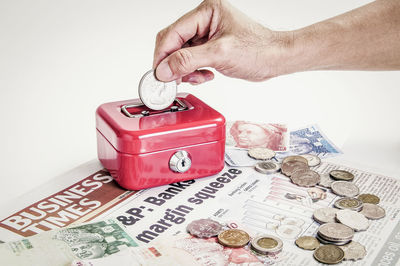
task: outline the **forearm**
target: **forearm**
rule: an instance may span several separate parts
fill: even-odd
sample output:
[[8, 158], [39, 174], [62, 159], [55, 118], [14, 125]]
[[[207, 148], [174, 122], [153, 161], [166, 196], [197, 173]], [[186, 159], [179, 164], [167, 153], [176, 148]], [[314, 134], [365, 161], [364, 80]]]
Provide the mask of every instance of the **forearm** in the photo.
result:
[[312, 25], [292, 32], [281, 33], [280, 35], [289, 40], [284, 43], [289, 43], [282, 54], [281, 66], [276, 68], [277, 72], [275, 75], [285, 74], [302, 71], [315, 70], [400, 70], [400, 0], [378, 0], [369, 4], [333, 18]]

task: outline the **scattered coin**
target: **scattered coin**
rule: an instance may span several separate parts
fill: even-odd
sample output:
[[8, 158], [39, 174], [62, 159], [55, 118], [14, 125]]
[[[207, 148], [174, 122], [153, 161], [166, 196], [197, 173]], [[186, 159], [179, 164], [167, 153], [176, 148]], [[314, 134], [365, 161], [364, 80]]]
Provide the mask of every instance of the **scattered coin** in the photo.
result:
[[255, 165], [255, 170], [261, 173], [266, 174], [270, 174], [278, 172], [280, 169], [280, 165], [277, 163], [270, 161], [266, 161], [268, 162], [260, 162]]
[[343, 224], [348, 226], [356, 231], [363, 231], [368, 229], [369, 225], [369, 220], [362, 214], [356, 211], [346, 209], [344, 210], [340, 210], [336, 213], [336, 217], [339, 222]]
[[190, 234], [200, 238], [209, 238], [215, 236], [216, 236], [222, 231], [223, 227], [221, 224], [216, 221], [209, 219], [200, 219], [198, 220], [192, 221], [192, 222], [188, 224], [186, 229]]
[[295, 243], [296, 245], [301, 248], [307, 250], [313, 250], [319, 247], [320, 245], [319, 241], [314, 237], [310, 236], [303, 236], [299, 238], [295, 241]]
[[334, 245], [323, 245], [325, 246], [321, 246], [315, 250], [314, 254], [314, 258], [318, 261], [322, 263], [329, 264], [335, 264], [339, 263], [343, 260], [344, 256], [344, 251], [340, 248]]
[[258, 160], [268, 160], [274, 157], [276, 153], [272, 150], [267, 148], [258, 147], [256, 148], [249, 149], [248, 154], [251, 157]]
[[331, 184], [331, 188], [334, 193], [340, 196], [347, 197], [354, 197], [358, 195], [359, 193], [359, 189], [354, 183], [345, 181], [336, 181]]
[[351, 181], [354, 179], [354, 175], [351, 173], [347, 171], [341, 170], [333, 170], [329, 173], [332, 178], [336, 180]]
[[174, 101], [176, 97], [177, 89], [177, 85], [175, 81], [168, 82], [164, 82], [160, 81], [156, 78], [153, 69], [144, 74], [140, 81], [139, 86], [139, 96], [143, 104], [149, 108], [153, 110], [161, 110], [166, 108], [171, 105]]
[[222, 232], [218, 235], [218, 242], [223, 245], [229, 247], [236, 248], [245, 246], [250, 240], [250, 236], [244, 231], [239, 229], [229, 229]]
[[385, 217], [386, 214], [384, 209], [381, 207], [375, 204], [367, 203], [365, 203], [364, 202], [362, 211], [360, 213], [366, 217], [366, 218], [374, 220], [380, 219], [384, 217]]
[[289, 176], [291, 176], [296, 170], [305, 169], [309, 169], [308, 164], [303, 162], [297, 161], [287, 161], [289, 162], [284, 162], [281, 166], [281, 171], [284, 175]]
[[344, 260], [354, 260], [352, 261], [363, 259], [366, 255], [366, 249], [363, 245], [358, 242], [354, 241], [352, 241], [348, 244], [344, 245], [340, 247], [344, 252]]
[[330, 241], [347, 241], [352, 239], [354, 235], [354, 230], [348, 226], [340, 223], [326, 223], [322, 225], [321, 225], [318, 230], [318, 234], [324, 239]]
[[379, 204], [380, 200], [381, 199], [377, 196], [373, 194], [361, 194], [358, 196], [358, 200], [359, 199], [364, 203]]
[[305, 159], [307, 160], [308, 166], [313, 167], [319, 165], [321, 163], [321, 159], [318, 156], [310, 154], [303, 154], [299, 156], [306, 158]]
[[321, 224], [328, 223], [334, 223], [336, 222], [335, 217], [336, 219], [336, 214], [338, 210], [333, 208], [327, 207], [325, 208], [320, 208], [315, 210], [313, 214], [313, 218], [319, 223]]
[[356, 211], [360, 211], [361, 210], [363, 206], [363, 202], [360, 200], [356, 198], [344, 197], [346, 198], [339, 198], [339, 199], [335, 201], [334, 205], [336, 208], [343, 209], [348, 209]]
[[326, 174], [320, 174], [320, 182], [318, 183], [319, 185], [324, 187], [327, 188], [331, 188], [331, 184], [335, 181], [330, 177], [329, 173], [324, 173]]
[[278, 238], [274, 236], [270, 235], [262, 235], [255, 238], [251, 241], [251, 248], [257, 252], [261, 254], [268, 255], [276, 254], [280, 252], [281, 251], [283, 246], [283, 242]]
[[299, 186], [306, 187], [311, 187], [317, 185], [320, 180], [320, 177], [318, 173], [312, 170], [305, 169], [301, 169], [296, 171], [291, 175], [291, 181], [295, 184]]
[[282, 164], [288, 162], [295, 161], [302, 162], [308, 165], [308, 162], [306, 158], [298, 155], [293, 155], [295, 156], [289, 156], [285, 157], [282, 161]]

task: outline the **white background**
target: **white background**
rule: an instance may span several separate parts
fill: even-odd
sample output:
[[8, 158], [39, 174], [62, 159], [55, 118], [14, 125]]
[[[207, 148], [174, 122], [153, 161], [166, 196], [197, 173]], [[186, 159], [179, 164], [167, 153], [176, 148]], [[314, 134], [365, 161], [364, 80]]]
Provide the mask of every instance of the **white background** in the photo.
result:
[[[96, 157], [95, 118], [95, 108], [105, 102], [137, 98], [137, 86], [141, 76], [152, 67], [154, 43], [157, 32], [200, 3], [192, 0], [170, 1], [156, 0], [138, 1], [106, 1], [0, 0], [0, 152], [1, 174], [0, 199], [3, 203], [49, 181], [53, 178]], [[257, 121], [286, 123], [293, 128], [310, 124], [317, 123], [332, 141], [344, 151], [345, 155], [337, 159], [345, 162], [350, 166], [395, 177], [400, 177], [400, 108], [398, 104], [400, 93], [400, 72], [319, 71], [282, 76], [265, 82], [255, 83], [229, 78], [217, 74], [214, 81], [195, 87], [185, 84], [179, 86], [179, 90], [192, 93], [225, 115], [228, 120], [239, 119]], [[299, 28], [339, 14], [370, 2], [358, 0], [307, 0], [299, 1], [231, 0], [233, 4], [251, 17], [274, 30], [289, 30]]]

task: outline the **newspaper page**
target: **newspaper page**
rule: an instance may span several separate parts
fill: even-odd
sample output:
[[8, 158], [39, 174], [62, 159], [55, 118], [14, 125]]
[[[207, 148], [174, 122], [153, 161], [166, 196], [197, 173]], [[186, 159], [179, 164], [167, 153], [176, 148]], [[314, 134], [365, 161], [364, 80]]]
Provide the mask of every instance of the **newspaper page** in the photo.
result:
[[[111, 218], [115, 218], [138, 246], [143, 246], [154, 243], [163, 238], [186, 232], [186, 225], [195, 219], [206, 218], [211, 218], [226, 224], [234, 222], [244, 227], [253, 237], [259, 234], [272, 234], [284, 240], [284, 248], [280, 254], [264, 264], [291, 265], [310, 265], [318, 263], [312, 258], [312, 252], [301, 250], [294, 245], [294, 240], [301, 235], [315, 235], [318, 225], [312, 218], [313, 211], [318, 208], [332, 205], [337, 197], [328, 190], [322, 187], [305, 188], [299, 187], [291, 183], [288, 178], [280, 174], [265, 175], [257, 172], [252, 168], [234, 168], [226, 166], [222, 172], [217, 175], [199, 179], [180, 182], [145, 190], [135, 194], [135, 198], [115, 206], [93, 218], [93, 222], [99, 222]], [[352, 172], [356, 177], [355, 181], [360, 187], [361, 193], [374, 193], [382, 199], [380, 205], [386, 209], [386, 217], [380, 220], [372, 221], [369, 230], [362, 232], [357, 232], [354, 239], [367, 247], [367, 257], [353, 264], [360, 265], [395, 265], [400, 256], [399, 197], [400, 184], [399, 180], [329, 163], [324, 163], [314, 169], [322, 174], [328, 172], [332, 169], [343, 169]]]
[[[331, 206], [338, 197], [327, 189], [323, 187], [302, 188], [292, 184], [287, 177], [280, 174], [266, 175], [258, 173], [251, 168], [238, 169], [226, 167], [220, 175], [170, 185], [148, 190], [135, 199], [134, 205], [126, 206], [106, 215], [115, 217], [126, 226], [127, 230], [139, 246], [157, 245], [158, 241], [168, 236], [184, 234], [186, 225], [192, 220], [208, 217], [226, 224], [234, 224], [246, 230], [252, 237], [262, 234], [274, 235], [282, 239], [285, 245], [282, 252], [263, 261], [264, 265], [314, 265], [318, 264], [313, 257], [313, 252], [300, 249], [293, 242], [302, 235], [315, 235], [319, 226], [312, 218], [313, 211], [318, 208]], [[400, 257], [400, 231], [399, 218], [400, 206], [399, 201], [400, 181], [395, 179], [325, 162], [314, 169], [321, 174], [327, 173], [334, 169], [340, 169], [352, 172], [356, 177], [355, 181], [362, 193], [373, 193], [382, 198], [380, 204], [386, 211], [386, 215], [383, 219], [370, 221], [370, 227], [365, 231], [356, 233], [354, 239], [364, 245], [368, 252], [364, 259], [354, 262], [343, 262], [344, 265], [395, 265]]]

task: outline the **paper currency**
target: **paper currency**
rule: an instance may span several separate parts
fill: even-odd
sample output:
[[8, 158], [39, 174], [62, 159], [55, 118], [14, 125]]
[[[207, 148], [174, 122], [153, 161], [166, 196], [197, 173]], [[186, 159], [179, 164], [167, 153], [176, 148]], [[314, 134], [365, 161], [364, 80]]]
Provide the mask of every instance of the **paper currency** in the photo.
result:
[[123, 227], [113, 220], [109, 220], [87, 224], [45, 232], [19, 241], [10, 242], [0, 245], [0, 265], [47, 265], [51, 266], [56, 265], [68, 265], [75, 259], [92, 259], [105, 257], [118, 252], [129, 247], [137, 246], [136, 242], [126, 233]]
[[296, 154], [311, 154], [316, 155], [320, 158], [325, 158], [334, 156], [342, 153], [325, 135], [319, 128], [317, 125], [314, 125], [293, 131], [290, 134], [290, 151]]
[[256, 256], [249, 251], [243, 248], [233, 248], [225, 247], [218, 243], [215, 237], [206, 239], [197, 238], [185, 235], [177, 235], [177, 236], [161, 239], [151, 245], [140, 247], [133, 247], [111, 256], [102, 259], [86, 260], [77, 260], [72, 263], [73, 266], [97, 266], [116, 265], [120, 266], [143, 265], [175, 265], [179, 266], [194, 265], [212, 265], [219, 266], [232, 265], [261, 266], [263, 265]]
[[241, 148], [247, 148], [245, 149], [260, 147], [266, 148], [270, 149], [274, 151], [286, 151], [287, 149], [289, 137], [288, 134], [287, 126], [282, 124], [262, 123], [253, 122], [245, 121], [228, 121], [226, 125], [226, 145]]
[[[336, 156], [342, 154], [342, 153], [325, 135], [316, 124], [311, 126], [307, 127], [290, 132], [290, 144], [288, 148], [284, 150], [277, 150], [275, 157], [273, 159], [277, 161], [281, 161], [291, 155], [299, 155], [308, 154], [312, 156], [316, 156], [320, 159]], [[247, 123], [242, 121], [238, 121], [234, 122], [228, 122], [227, 124], [225, 160], [230, 166], [254, 166], [258, 161], [249, 157], [246, 150], [252, 147], [251, 145], [245, 145], [245, 143], [250, 143], [250, 141], [246, 139], [257, 138], [252, 136], [257, 134], [250, 131], [242, 134], [246, 140], [240, 141], [239, 135], [238, 131], [234, 125], [241, 123]], [[252, 128], [257, 124], [253, 123]], [[271, 147], [266, 147], [273, 150]], [[232, 133], [230, 132], [233, 127]], [[316, 157], [314, 160], [318, 160]]]

